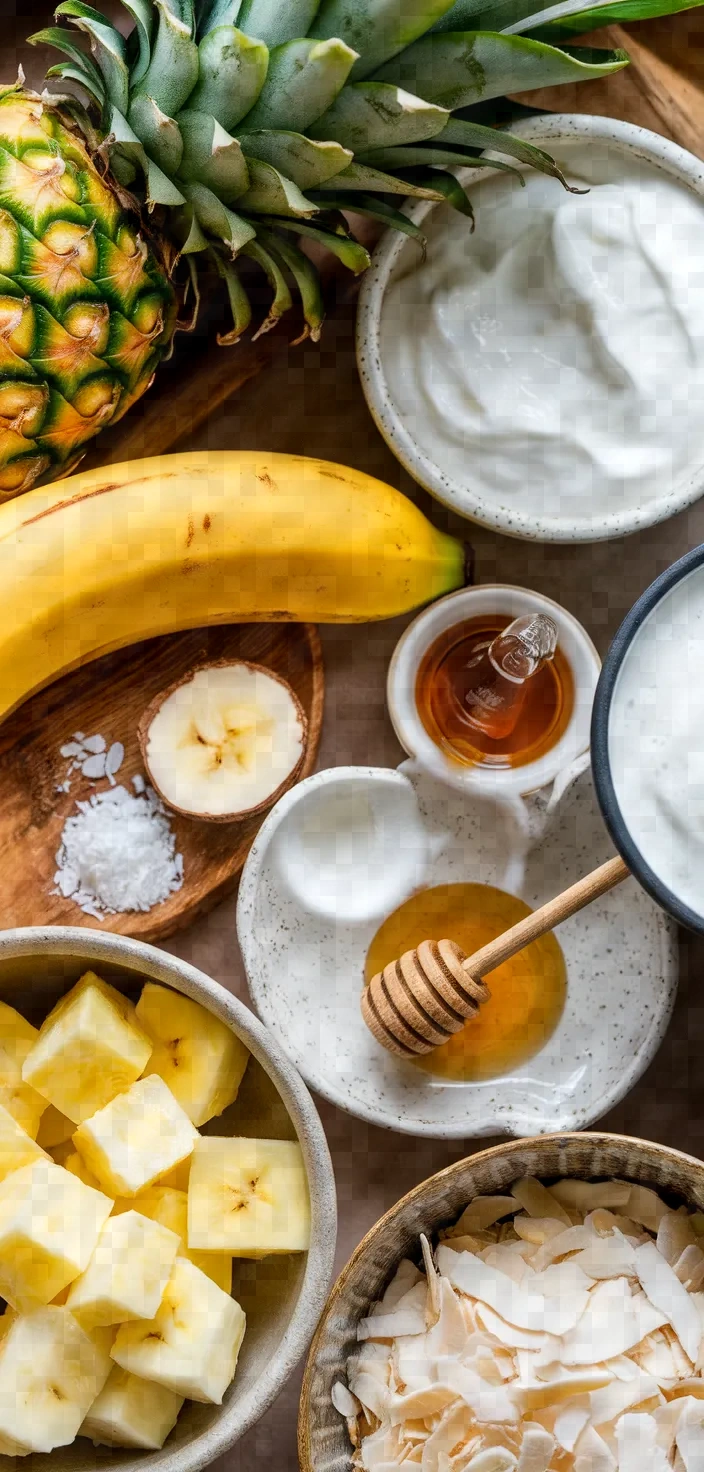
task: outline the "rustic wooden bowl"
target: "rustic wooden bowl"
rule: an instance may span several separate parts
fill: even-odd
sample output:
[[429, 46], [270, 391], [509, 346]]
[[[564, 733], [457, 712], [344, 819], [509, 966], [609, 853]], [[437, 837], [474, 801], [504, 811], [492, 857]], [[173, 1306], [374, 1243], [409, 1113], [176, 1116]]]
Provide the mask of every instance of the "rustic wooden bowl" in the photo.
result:
[[502, 1194], [515, 1179], [529, 1174], [545, 1180], [565, 1176], [591, 1180], [615, 1176], [648, 1185], [700, 1208], [704, 1207], [704, 1163], [675, 1150], [636, 1138], [598, 1133], [563, 1133], [516, 1141], [489, 1148], [430, 1177], [394, 1205], [366, 1235], [333, 1286], [309, 1352], [300, 1404], [298, 1431], [300, 1472], [349, 1472], [351, 1453], [345, 1422], [331, 1404], [331, 1387], [338, 1378], [344, 1381], [347, 1358], [357, 1346], [356, 1325], [382, 1293], [402, 1256], [419, 1260], [419, 1234], [424, 1231], [431, 1239], [440, 1227], [451, 1224], [473, 1197], [482, 1194]]

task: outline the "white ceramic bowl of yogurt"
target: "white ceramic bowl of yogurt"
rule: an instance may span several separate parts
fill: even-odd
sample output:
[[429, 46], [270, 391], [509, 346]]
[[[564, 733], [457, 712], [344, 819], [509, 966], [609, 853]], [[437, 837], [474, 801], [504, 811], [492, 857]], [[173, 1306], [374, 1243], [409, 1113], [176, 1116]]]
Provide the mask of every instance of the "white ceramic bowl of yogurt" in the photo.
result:
[[399, 460], [416, 480], [451, 509], [505, 535], [544, 541], [594, 541], [628, 534], [665, 519], [696, 501], [704, 491], [704, 271], [700, 242], [704, 235], [704, 163], [655, 133], [615, 119], [575, 115], [530, 118], [512, 128], [514, 135], [549, 151], [583, 193], [567, 193], [556, 179], [525, 169], [525, 187], [510, 173], [462, 170], [458, 176], [470, 189], [478, 223], [472, 235], [467, 219], [443, 205], [422, 201], [405, 209], [429, 237], [425, 263], [414, 240], [390, 231], [382, 238], [361, 288], [356, 346], [362, 385], [375, 422]]

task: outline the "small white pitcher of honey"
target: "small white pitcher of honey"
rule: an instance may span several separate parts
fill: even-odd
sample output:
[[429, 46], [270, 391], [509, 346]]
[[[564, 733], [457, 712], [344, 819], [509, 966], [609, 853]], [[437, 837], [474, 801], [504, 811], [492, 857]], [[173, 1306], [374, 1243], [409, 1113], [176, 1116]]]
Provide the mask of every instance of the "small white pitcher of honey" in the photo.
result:
[[515, 586], [495, 584], [471, 588], [445, 597], [421, 613], [406, 630], [394, 652], [388, 673], [387, 698], [392, 722], [403, 748], [427, 771], [450, 787], [501, 796], [524, 796], [548, 785], [589, 749], [591, 710], [600, 668], [600, 657], [584, 628], [566, 609], [541, 594]]

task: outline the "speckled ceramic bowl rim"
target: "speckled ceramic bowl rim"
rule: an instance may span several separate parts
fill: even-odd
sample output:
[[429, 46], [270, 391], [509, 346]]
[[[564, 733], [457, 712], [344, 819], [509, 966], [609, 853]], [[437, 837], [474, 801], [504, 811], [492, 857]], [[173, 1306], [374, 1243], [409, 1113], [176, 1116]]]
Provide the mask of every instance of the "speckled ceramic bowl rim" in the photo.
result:
[[303, 1151], [311, 1199], [311, 1244], [299, 1297], [286, 1332], [258, 1383], [243, 1399], [221, 1407], [217, 1420], [188, 1446], [137, 1455], [136, 1462], [121, 1461], [121, 1472], [140, 1466], [154, 1472], [198, 1472], [229, 1449], [268, 1410], [309, 1343], [332, 1280], [336, 1234], [336, 1198], [334, 1177], [325, 1135], [314, 1104], [297, 1071], [279, 1046], [252, 1012], [209, 976], [187, 963], [142, 942], [85, 928], [60, 926], [0, 930], [0, 959], [41, 955], [123, 965], [158, 982], [171, 985], [204, 1004], [238, 1033], [275, 1085], [294, 1126]]
[[432, 1195], [441, 1183], [461, 1176], [468, 1166], [481, 1168], [483, 1163], [513, 1155], [520, 1149], [555, 1145], [569, 1147], [572, 1143], [587, 1147], [591, 1144], [596, 1151], [612, 1147], [622, 1147], [632, 1152], [640, 1150], [649, 1158], [665, 1157], [669, 1161], [683, 1166], [683, 1173], [698, 1175], [704, 1191], [704, 1163], [689, 1154], [641, 1138], [601, 1132], [575, 1132], [569, 1131], [542, 1135], [536, 1138], [515, 1139], [477, 1152], [451, 1165], [429, 1177], [399, 1199], [367, 1232], [338, 1276], [331, 1290], [308, 1353], [299, 1405], [298, 1430], [298, 1448], [300, 1472], [324, 1472], [323, 1468], [315, 1466], [311, 1458], [308, 1431], [311, 1387], [316, 1358], [327, 1333], [330, 1319], [335, 1315], [344, 1314], [344, 1302], [347, 1286], [359, 1263], [380, 1236], [393, 1228], [397, 1217], [416, 1202], [420, 1206], [428, 1195]]
[[[396, 457], [413, 478], [441, 502], [462, 515], [486, 527], [517, 538], [549, 542], [591, 542], [622, 536], [665, 520], [698, 500], [704, 490], [704, 464], [687, 471], [672, 491], [650, 498], [640, 506], [598, 517], [567, 518], [524, 513], [504, 507], [493, 498], [481, 496], [442, 472], [439, 466], [420, 448], [395, 407], [388, 389], [381, 361], [380, 329], [383, 300], [392, 270], [409, 243], [406, 236], [390, 230], [382, 236], [361, 286], [357, 322], [357, 358], [362, 388], [376, 425]], [[561, 142], [578, 139], [599, 140], [618, 145], [626, 154], [651, 164], [678, 180], [704, 201], [704, 163], [688, 151], [649, 130], [611, 118], [573, 114], [553, 114], [524, 120], [510, 126], [513, 136], [556, 150]], [[432, 200], [404, 206], [404, 212], [418, 225], [438, 206]], [[459, 170], [460, 180], [480, 190], [481, 184], [472, 170]], [[495, 176], [489, 169], [482, 171], [482, 181]]]
[[[252, 1000], [259, 1013], [265, 1020], [269, 1006], [266, 991], [259, 983], [256, 951], [251, 944], [252, 922], [261, 875], [273, 837], [290, 810], [303, 796], [302, 790], [347, 778], [363, 776], [372, 781], [404, 782], [408, 780], [402, 768], [398, 769], [349, 765], [324, 769], [312, 775], [283, 796], [262, 825], [252, 846], [242, 874], [237, 907], [237, 933]], [[655, 1057], [667, 1031], [677, 995], [678, 975], [676, 959], [670, 971], [663, 975], [663, 983], [669, 992], [667, 1006], [613, 1086], [605, 1092], [596, 1110], [575, 1107], [563, 1117], [564, 1128], [570, 1131], [583, 1129], [595, 1123], [624, 1098]], [[316, 1093], [351, 1116], [401, 1134], [438, 1139], [467, 1139], [466, 1127], [433, 1125], [431, 1129], [420, 1125], [416, 1119], [406, 1121], [401, 1114], [381, 1114], [379, 1108], [357, 1100], [354, 1106], [324, 1073], [311, 1067], [305, 1054], [297, 1060], [302, 1076]], [[525, 811], [523, 799], [514, 793], [492, 799], [498, 804], [508, 809]], [[483, 1134], [509, 1133], [510, 1122], [488, 1124]]]
[[656, 874], [645, 860], [631, 833], [619, 803], [612, 774], [609, 747], [609, 724], [613, 698], [624, 662], [633, 643], [644, 623], [675, 587], [704, 565], [704, 544], [687, 553], [653, 581], [635, 603], [619, 628], [605, 659], [595, 695], [592, 716], [592, 764], [596, 794], [606, 824], [615, 846], [643, 888], [665, 911], [682, 925], [694, 932], [704, 933], [704, 917], [682, 902]]

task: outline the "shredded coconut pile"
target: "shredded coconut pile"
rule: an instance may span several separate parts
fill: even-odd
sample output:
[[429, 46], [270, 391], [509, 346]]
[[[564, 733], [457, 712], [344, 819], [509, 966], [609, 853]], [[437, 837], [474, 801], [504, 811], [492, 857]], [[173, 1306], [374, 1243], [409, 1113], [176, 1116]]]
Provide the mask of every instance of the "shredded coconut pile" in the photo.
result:
[[355, 1468], [378, 1472], [417, 1468], [429, 1472], [703, 1472], [704, 1453], [704, 1215], [671, 1208], [651, 1189], [624, 1181], [587, 1182], [565, 1179], [547, 1187], [528, 1177], [513, 1184], [509, 1195], [475, 1198], [433, 1252], [421, 1236], [424, 1272], [404, 1258], [381, 1301], [356, 1326], [360, 1349], [347, 1365], [348, 1384], [335, 1383], [332, 1402], [348, 1424]]
[[104, 915], [132, 911], [147, 911], [181, 888], [183, 883], [183, 856], [175, 853], [175, 837], [164, 809], [156, 794], [138, 777], [134, 777], [135, 796], [120, 785], [92, 794], [89, 800], [76, 802], [77, 812], [66, 820], [56, 858], [57, 869], [54, 879], [58, 892], [74, 901], [86, 913], [100, 920]]

